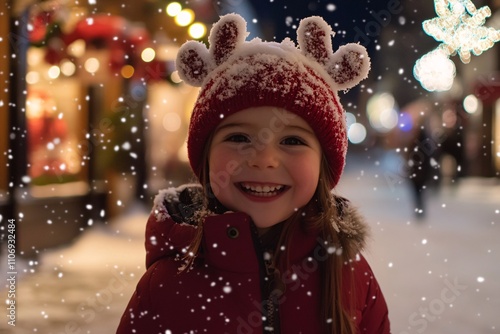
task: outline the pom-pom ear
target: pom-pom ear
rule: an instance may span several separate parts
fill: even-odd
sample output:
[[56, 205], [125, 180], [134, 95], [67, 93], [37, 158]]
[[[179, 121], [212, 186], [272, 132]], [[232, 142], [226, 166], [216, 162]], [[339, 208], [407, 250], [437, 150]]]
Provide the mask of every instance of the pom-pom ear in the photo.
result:
[[336, 51], [328, 64], [326, 69], [338, 86], [338, 90], [347, 90], [357, 85], [361, 81], [366, 78], [370, 69], [370, 60], [366, 50], [364, 47], [358, 44], [351, 43], [340, 47], [337, 51]]
[[210, 47], [209, 51], [215, 61], [217, 66], [224, 62], [228, 58], [238, 46], [244, 43], [247, 34], [246, 31], [246, 21], [239, 14], [228, 14], [221, 17], [219, 21], [213, 26], [210, 32], [209, 39]]
[[194, 41], [188, 41], [182, 45], [178, 52], [176, 60], [176, 65], [180, 78], [188, 84], [193, 86], [200, 87], [210, 71], [214, 68], [212, 60], [206, 47], [203, 43]]
[[317, 16], [313, 16], [302, 20], [297, 31], [297, 37], [299, 46], [302, 53], [307, 57], [316, 61], [324, 67], [337, 85], [338, 90], [346, 90], [352, 88], [367, 76], [370, 68], [370, 61], [365, 48], [361, 45], [353, 43], [341, 46], [334, 54], [332, 50], [332, 43], [331, 39], [334, 34], [331, 28], [323, 18]]
[[332, 49], [332, 44], [331, 39], [333, 35], [333, 31], [323, 18], [315, 16], [302, 19], [297, 30], [297, 38], [300, 49], [305, 56], [315, 60], [320, 64], [325, 65], [333, 54]]

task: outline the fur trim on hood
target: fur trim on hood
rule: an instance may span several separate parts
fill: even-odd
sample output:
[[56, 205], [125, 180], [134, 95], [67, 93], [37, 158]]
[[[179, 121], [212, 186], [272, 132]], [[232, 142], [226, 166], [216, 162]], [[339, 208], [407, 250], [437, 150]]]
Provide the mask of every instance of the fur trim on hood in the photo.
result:
[[[187, 184], [176, 188], [168, 188], [160, 191], [155, 198], [146, 233], [147, 265], [151, 264], [156, 260], [170, 252], [185, 253], [191, 242], [190, 236], [194, 235], [199, 221], [211, 216], [217, 215], [204, 207], [202, 189], [200, 184]], [[369, 234], [369, 228], [363, 218], [348, 199], [332, 194], [332, 200], [337, 208], [338, 215], [331, 218], [331, 223], [339, 235], [339, 240], [342, 247], [351, 251], [355, 254], [360, 253], [365, 247], [367, 238]], [[156, 249], [155, 244], [167, 244], [171, 246], [167, 248]], [[179, 234], [183, 235], [182, 241], [173, 240]], [[152, 238], [154, 238], [154, 244], [148, 245]], [[223, 214], [233, 213], [228, 211]]]

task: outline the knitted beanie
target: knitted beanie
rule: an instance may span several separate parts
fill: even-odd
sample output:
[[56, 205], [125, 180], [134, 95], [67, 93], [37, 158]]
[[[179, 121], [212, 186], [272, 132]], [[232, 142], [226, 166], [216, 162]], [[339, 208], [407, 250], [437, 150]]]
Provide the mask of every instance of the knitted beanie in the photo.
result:
[[264, 106], [277, 107], [282, 108], [303, 118], [315, 132], [332, 172], [333, 187], [337, 184], [344, 168], [347, 149], [347, 132], [344, 111], [339, 101], [337, 91], [351, 89], [367, 76], [370, 66], [370, 62], [365, 48], [358, 44], [348, 44], [340, 47], [336, 52], [332, 51], [331, 38], [333, 34], [331, 27], [320, 17], [311, 17], [301, 20], [297, 31], [298, 46], [291, 40], [287, 38], [280, 43], [274, 42], [265, 42], [257, 38], [247, 42], [246, 21], [238, 14], [226, 14], [211, 29], [209, 37], [209, 50], [202, 42], [190, 41], [183, 44], [179, 50], [176, 61], [177, 70], [182, 80], [187, 84], [201, 88], [190, 121], [188, 137], [188, 155], [192, 169], [199, 178], [203, 167], [202, 154], [210, 136], [224, 118], [246, 108]]

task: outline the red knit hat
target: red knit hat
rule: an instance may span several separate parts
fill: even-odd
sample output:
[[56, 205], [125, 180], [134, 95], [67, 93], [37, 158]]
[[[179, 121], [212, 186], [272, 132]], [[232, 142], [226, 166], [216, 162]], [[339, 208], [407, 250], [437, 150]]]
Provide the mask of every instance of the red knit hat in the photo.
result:
[[337, 184], [344, 167], [347, 148], [347, 134], [344, 110], [339, 101], [337, 91], [351, 89], [367, 76], [370, 65], [369, 58], [364, 47], [358, 44], [348, 44], [341, 47], [334, 53], [331, 45], [332, 28], [320, 17], [310, 17], [302, 20], [297, 31], [299, 48], [288, 38], [281, 43], [261, 41], [257, 38], [247, 42], [246, 21], [236, 13], [222, 16], [212, 29], [209, 37], [210, 49], [200, 42], [190, 41], [183, 44], [178, 53], [176, 63], [180, 77], [189, 85], [201, 87], [190, 122], [188, 138], [188, 154], [191, 166], [198, 178], [203, 165], [202, 152], [210, 136], [223, 119], [241, 110], [252, 107], [271, 106], [282, 108], [303, 118], [315, 132], [332, 171], [333, 187]]

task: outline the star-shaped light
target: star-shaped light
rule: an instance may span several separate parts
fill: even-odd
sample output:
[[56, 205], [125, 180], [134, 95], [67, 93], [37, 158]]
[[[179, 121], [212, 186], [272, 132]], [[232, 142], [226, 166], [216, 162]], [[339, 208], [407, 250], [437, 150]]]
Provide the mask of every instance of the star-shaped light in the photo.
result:
[[435, 0], [435, 9], [438, 17], [423, 22], [423, 28], [426, 33], [442, 43], [438, 45], [450, 55], [457, 53], [463, 63], [469, 63], [471, 58], [471, 52], [475, 55], [479, 55], [484, 51], [492, 47], [494, 43], [500, 41], [500, 30], [483, 26], [487, 17], [491, 16], [491, 12], [490, 8], [486, 6], [476, 9], [475, 5], [469, 0]]

